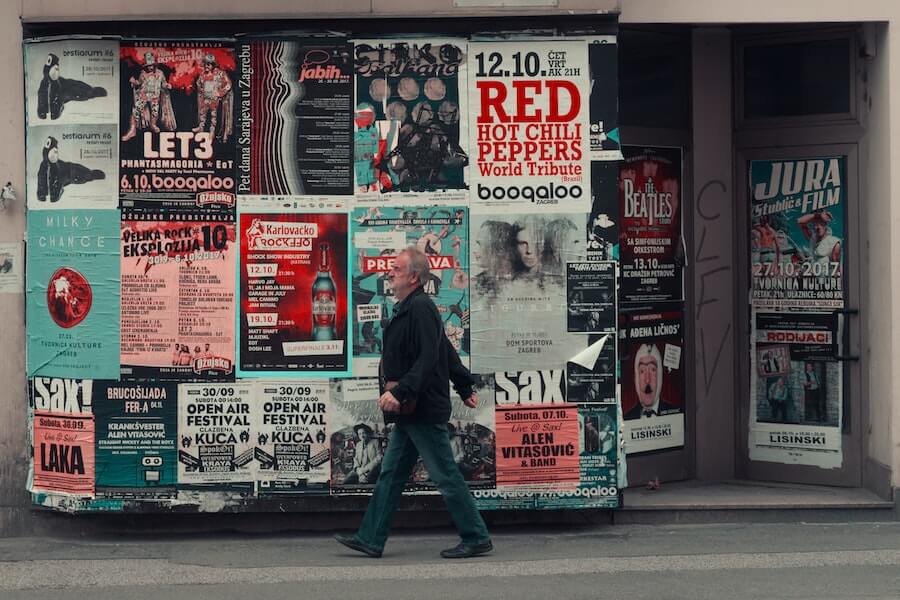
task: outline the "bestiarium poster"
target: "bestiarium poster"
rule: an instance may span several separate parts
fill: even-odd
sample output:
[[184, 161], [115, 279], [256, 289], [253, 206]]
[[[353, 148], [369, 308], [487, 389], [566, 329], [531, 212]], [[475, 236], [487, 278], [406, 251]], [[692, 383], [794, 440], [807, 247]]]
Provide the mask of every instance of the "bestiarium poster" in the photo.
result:
[[679, 301], [683, 299], [683, 275], [684, 253], [682, 238], [681, 192], [682, 186], [682, 153], [680, 148], [623, 146], [624, 162], [620, 165], [619, 184], [620, 228], [620, 263], [621, 269], [619, 299], [624, 302]]
[[464, 361], [470, 352], [469, 325], [469, 275], [468, 210], [464, 207], [389, 207], [358, 208], [354, 211], [352, 296], [353, 304], [353, 372], [355, 376], [376, 376], [380, 357], [383, 331], [389, 321], [395, 299], [387, 276], [398, 253], [409, 246], [415, 246], [427, 255], [431, 274], [423, 284], [423, 289], [435, 303], [443, 321], [444, 332]]
[[119, 191], [121, 208], [131, 208], [192, 206], [210, 209], [234, 208], [235, 204], [234, 88], [236, 64], [233, 43], [225, 41], [182, 41], [131, 41], [122, 43], [120, 49], [120, 140]]
[[464, 199], [468, 181], [468, 111], [466, 91], [467, 41], [463, 39], [412, 39], [408, 40], [356, 40], [353, 47], [356, 82], [354, 145], [354, 177], [357, 201], [380, 202], [382, 195], [397, 192], [425, 193], [429, 201], [459, 202]]
[[253, 196], [290, 196], [353, 195], [352, 150], [353, 75], [352, 43], [335, 39], [269, 38], [251, 39], [239, 41], [237, 53], [240, 72], [236, 91], [238, 160], [238, 176], [237, 189], [243, 205]]
[[349, 323], [348, 257], [349, 253], [349, 214], [344, 212], [324, 213], [285, 213], [243, 212], [239, 215], [239, 233], [241, 241], [239, 268], [239, 316], [238, 375], [244, 377], [314, 377], [347, 376], [350, 372], [351, 341]]
[[192, 211], [158, 211], [124, 210], [121, 222], [121, 374], [126, 379], [193, 381], [234, 379], [235, 345], [235, 274], [236, 264], [235, 223], [233, 214]]
[[750, 161], [751, 224], [750, 236], [751, 258], [751, 305], [765, 310], [792, 309], [818, 310], [840, 308], [844, 306], [843, 273], [846, 231], [847, 173], [846, 156], [799, 159]]
[[30, 213], [28, 221], [27, 288], [27, 370], [29, 376], [44, 375], [61, 377], [118, 379], [119, 375], [119, 316], [120, 312], [119, 215], [118, 210], [60, 210]]
[[559, 39], [552, 41], [528, 41], [473, 42], [470, 46], [469, 64], [470, 78], [470, 102], [474, 119], [470, 126], [473, 168], [471, 200], [473, 210], [495, 213], [503, 211], [516, 212], [540, 211], [588, 213], [591, 204], [589, 162], [589, 81], [588, 45], [582, 40]]

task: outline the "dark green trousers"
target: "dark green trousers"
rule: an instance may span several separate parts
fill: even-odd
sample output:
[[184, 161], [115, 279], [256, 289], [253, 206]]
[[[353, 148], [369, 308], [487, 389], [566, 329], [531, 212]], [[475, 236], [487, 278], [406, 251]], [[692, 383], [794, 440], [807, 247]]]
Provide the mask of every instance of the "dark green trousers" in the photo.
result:
[[446, 424], [396, 424], [390, 436], [389, 443], [384, 455], [378, 480], [357, 534], [358, 540], [375, 549], [383, 549], [389, 533], [391, 521], [405, 486], [420, 454], [431, 478], [442, 495], [463, 543], [475, 544], [485, 542], [490, 539], [486, 526], [475, 505], [474, 499], [453, 457]]

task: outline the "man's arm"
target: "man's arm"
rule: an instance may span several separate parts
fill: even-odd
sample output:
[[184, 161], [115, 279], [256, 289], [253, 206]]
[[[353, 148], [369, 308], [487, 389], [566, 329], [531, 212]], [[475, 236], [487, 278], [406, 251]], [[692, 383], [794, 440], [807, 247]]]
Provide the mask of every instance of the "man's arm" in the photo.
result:
[[443, 336], [442, 344], [447, 354], [449, 377], [457, 394], [464, 400], [471, 396], [474, 385], [474, 381], [469, 370], [463, 365], [457, 351], [445, 336]]

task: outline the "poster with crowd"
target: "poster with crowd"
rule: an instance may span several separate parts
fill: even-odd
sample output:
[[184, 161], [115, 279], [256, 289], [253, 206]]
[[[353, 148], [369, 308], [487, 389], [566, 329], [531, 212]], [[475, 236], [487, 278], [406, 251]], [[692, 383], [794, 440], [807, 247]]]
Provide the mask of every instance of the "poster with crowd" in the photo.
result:
[[844, 307], [843, 274], [847, 192], [844, 184], [847, 176], [846, 156], [816, 158], [750, 161], [750, 206], [751, 306], [764, 310], [792, 309], [814, 311]]
[[121, 218], [121, 374], [127, 379], [190, 381], [234, 379], [235, 317], [235, 302], [234, 298], [236, 259], [235, 219], [233, 213], [205, 213], [198, 211], [158, 211], [123, 210]]
[[751, 460], [816, 466], [822, 468], [839, 468], [842, 463], [841, 431], [843, 404], [842, 364], [836, 360], [839, 335], [837, 316], [833, 313], [770, 313], [756, 312], [753, 321], [753, 348], [751, 354], [751, 396], [749, 446]]
[[435, 303], [443, 321], [444, 332], [459, 355], [466, 361], [470, 351], [469, 320], [469, 229], [468, 210], [465, 206], [413, 207], [388, 207], [357, 208], [353, 214], [352, 307], [353, 335], [353, 375], [361, 377], [375, 377], [380, 358], [383, 331], [389, 321], [395, 300], [388, 275], [398, 253], [409, 246], [417, 247], [428, 256], [430, 273], [422, 288]]
[[119, 213], [114, 210], [59, 210], [32, 213], [28, 220], [28, 237], [26, 298], [27, 342], [27, 370], [29, 376], [42, 375], [59, 377], [117, 379], [119, 375], [119, 356], [120, 350], [118, 324], [120, 311], [119, 250]]
[[178, 392], [177, 384], [169, 382], [130, 382], [95, 380], [92, 387], [92, 405], [95, 418], [96, 442], [95, 456], [97, 496], [157, 499], [176, 497], [177, 468], [176, 437]]
[[683, 312], [679, 309], [658, 307], [642, 311], [627, 312], [620, 316], [619, 343], [621, 366], [621, 405], [624, 418], [627, 454], [682, 447], [684, 443], [685, 374], [682, 355], [684, 347]]
[[681, 191], [682, 187], [682, 152], [680, 148], [623, 146], [624, 162], [620, 165], [619, 184], [620, 227], [620, 261], [621, 265], [620, 298], [623, 302], [643, 302], [680, 301], [684, 300], [683, 279], [684, 252], [682, 237]]
[[623, 158], [620, 146], [618, 123], [618, 49], [616, 36], [600, 36], [589, 40], [588, 57], [590, 72], [589, 114], [590, 118], [589, 139], [590, 157], [592, 161], [618, 161]]
[[120, 46], [119, 122], [120, 138], [119, 192], [121, 208], [157, 208], [191, 207], [209, 209], [233, 208], [235, 204], [234, 94], [236, 63], [233, 41], [149, 40], [145, 41], [123, 41]]
[[380, 40], [354, 40], [353, 55], [356, 90], [354, 114], [353, 168], [357, 202], [380, 203], [387, 201], [410, 202], [402, 199], [404, 193], [414, 193], [420, 201], [456, 203], [465, 200], [469, 168], [466, 85], [467, 81], [467, 41], [463, 39], [435, 39]]
[[470, 126], [473, 163], [470, 200], [473, 210], [490, 213], [505, 212], [588, 212], [591, 204], [589, 134], [590, 85], [587, 44], [579, 40], [558, 40], [523, 43], [514, 41], [474, 42], [469, 45], [470, 99], [474, 121]]
[[348, 278], [349, 232], [349, 213], [285, 213], [241, 212], [239, 216], [240, 253], [239, 270], [239, 318], [238, 375], [244, 377], [315, 377], [348, 376], [351, 366], [351, 342], [349, 336], [349, 301]]
[[478, 372], [537, 369], [566, 365], [566, 361], [587, 346], [586, 336], [567, 332], [566, 263], [584, 261], [584, 214], [546, 213], [517, 215], [511, 214], [486, 215], [473, 213], [470, 234], [472, 238], [471, 282], [471, 318], [472, 356], [478, 356]]
[[236, 84], [237, 156], [237, 192], [244, 208], [255, 202], [271, 205], [278, 198], [302, 196], [348, 196], [353, 194], [352, 140], [353, 79], [352, 44], [346, 40], [319, 38], [249, 38], [239, 42], [237, 48], [239, 71]]

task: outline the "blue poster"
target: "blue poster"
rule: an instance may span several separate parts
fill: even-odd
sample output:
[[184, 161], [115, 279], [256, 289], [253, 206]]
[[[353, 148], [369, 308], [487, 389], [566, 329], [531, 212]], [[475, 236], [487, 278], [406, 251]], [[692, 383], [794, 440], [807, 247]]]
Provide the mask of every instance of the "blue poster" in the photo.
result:
[[120, 346], [119, 334], [120, 304], [119, 214], [117, 210], [60, 210], [32, 213], [28, 221], [28, 247], [26, 268], [27, 308], [27, 371], [29, 377], [37, 375], [86, 379], [118, 379]]

